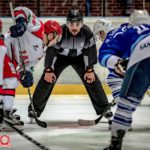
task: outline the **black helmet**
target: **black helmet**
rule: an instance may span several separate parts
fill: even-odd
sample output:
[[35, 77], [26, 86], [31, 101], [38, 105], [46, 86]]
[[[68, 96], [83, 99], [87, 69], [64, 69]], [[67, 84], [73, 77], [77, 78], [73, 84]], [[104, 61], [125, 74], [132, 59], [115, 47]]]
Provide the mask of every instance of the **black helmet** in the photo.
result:
[[69, 11], [69, 12], [66, 17], [67, 19], [67, 21], [82, 21], [83, 20], [83, 16], [81, 10], [78, 8], [71, 8]]

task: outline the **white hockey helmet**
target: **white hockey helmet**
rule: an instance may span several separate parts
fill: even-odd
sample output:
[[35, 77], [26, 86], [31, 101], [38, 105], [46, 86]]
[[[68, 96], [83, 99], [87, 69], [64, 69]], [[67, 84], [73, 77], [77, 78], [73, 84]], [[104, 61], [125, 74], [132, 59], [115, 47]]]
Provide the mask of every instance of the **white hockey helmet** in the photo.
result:
[[100, 19], [96, 21], [93, 26], [93, 31], [95, 36], [97, 37], [97, 35], [99, 39], [101, 39], [100, 34], [99, 32], [102, 31], [104, 31], [107, 36], [107, 34], [108, 32], [114, 29], [113, 24], [111, 23], [112, 22], [106, 19]]
[[131, 14], [129, 18], [129, 23], [132, 25], [146, 24], [150, 24], [150, 18], [149, 13], [145, 10], [134, 10]]

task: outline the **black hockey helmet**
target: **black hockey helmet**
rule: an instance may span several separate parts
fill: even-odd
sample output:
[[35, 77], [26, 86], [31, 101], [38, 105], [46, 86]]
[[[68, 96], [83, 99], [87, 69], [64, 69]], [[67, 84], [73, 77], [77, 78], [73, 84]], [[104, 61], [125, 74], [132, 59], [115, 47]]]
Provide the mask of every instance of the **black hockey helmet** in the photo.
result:
[[68, 13], [66, 17], [67, 19], [67, 21], [82, 21], [83, 20], [83, 16], [81, 10], [78, 8], [71, 8]]

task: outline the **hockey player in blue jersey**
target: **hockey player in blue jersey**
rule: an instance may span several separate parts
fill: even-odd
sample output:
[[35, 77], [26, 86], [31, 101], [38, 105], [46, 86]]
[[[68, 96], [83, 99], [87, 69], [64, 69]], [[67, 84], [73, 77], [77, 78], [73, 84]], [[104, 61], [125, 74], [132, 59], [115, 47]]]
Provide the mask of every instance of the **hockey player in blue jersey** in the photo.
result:
[[[124, 79], [120, 93], [120, 97], [118, 102], [117, 105], [117, 109], [114, 116], [112, 124], [111, 135], [111, 144], [106, 148], [103, 150], [121, 150], [122, 148], [122, 141], [124, 136], [126, 132], [129, 128], [132, 122], [132, 115], [133, 113], [141, 102], [142, 98], [150, 85], [150, 69], [149, 71], [150, 63], [150, 51], [149, 53], [150, 47], [150, 19], [149, 15], [147, 11], [138, 10], [134, 10], [130, 17], [129, 22], [132, 26], [125, 31], [124, 33], [119, 35], [114, 41], [116, 44], [115, 49], [119, 51], [121, 50], [123, 51], [127, 51], [125, 56], [129, 56], [126, 54], [131, 54], [129, 62], [127, 66], [127, 70], [125, 74]], [[108, 65], [109, 59], [106, 62]], [[110, 49], [111, 51], [111, 46]]]
[[100, 19], [94, 24], [93, 29], [94, 32], [97, 37], [103, 42], [99, 50], [99, 61], [101, 65], [109, 69], [109, 73], [107, 78], [107, 82], [112, 91], [113, 96], [116, 102], [118, 99], [120, 90], [123, 79], [123, 75], [125, 72], [125, 67], [127, 63], [127, 61], [125, 62], [123, 61], [128, 59], [126, 58], [129, 58], [130, 52], [126, 50], [127, 51], [122, 51], [122, 49], [117, 50], [117, 46], [115, 40], [116, 39], [125, 31], [126, 31], [129, 25], [128, 23], [123, 24], [119, 27], [115, 29], [110, 21], [105, 19]]
[[[117, 50], [117, 46], [115, 42], [114, 42], [118, 37], [119, 36], [125, 32], [129, 26], [129, 24], [127, 23], [122, 24], [121, 26], [115, 29], [110, 21], [106, 19], [98, 19], [100, 20], [96, 21], [93, 27], [93, 29], [95, 36], [103, 42], [99, 50], [99, 61], [101, 65], [109, 69], [109, 73], [107, 77], [107, 83], [111, 89], [114, 100], [117, 102], [119, 98], [119, 95], [121, 87], [123, 80], [123, 74], [125, 73], [125, 69], [127, 65], [129, 54], [130, 56], [130, 52], [126, 51], [122, 51], [122, 49]], [[111, 128], [111, 123], [112, 123], [111, 119], [109, 119], [109, 128]]]

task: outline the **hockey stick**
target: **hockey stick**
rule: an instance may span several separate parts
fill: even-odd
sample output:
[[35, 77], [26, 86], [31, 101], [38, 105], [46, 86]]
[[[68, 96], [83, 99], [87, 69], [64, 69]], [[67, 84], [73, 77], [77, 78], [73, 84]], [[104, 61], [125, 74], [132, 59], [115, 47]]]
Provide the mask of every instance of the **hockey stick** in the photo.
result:
[[6, 120], [5, 119], [4, 117], [4, 122], [8, 125], [14, 130], [26, 139], [38, 147], [42, 150], [51, 150], [49, 149], [42, 144], [38, 142], [26, 134], [22, 131], [18, 129], [18, 128], [14, 126], [9, 122]]
[[[33, 103], [31, 95], [30, 89], [28, 86], [27, 90], [28, 88], [28, 93], [31, 105], [32, 110], [33, 112], [34, 118], [37, 124], [42, 127], [46, 128], [47, 127], [47, 123], [39, 120], [37, 117], [37, 115], [36, 115]], [[21, 45], [20, 42], [19, 37], [17, 38], [18, 40], [20, 52], [20, 58], [23, 68], [24, 74], [26, 74], [26, 70], [24, 61], [22, 57], [21, 49]], [[15, 19], [13, 9], [12, 2], [9, 3], [12, 17], [13, 21], [13, 24], [15, 24]]]
[[116, 103], [115, 102], [114, 100], [110, 103], [109, 104], [98, 118], [94, 120], [88, 120], [80, 119], [78, 120], [78, 124], [81, 126], [90, 126], [98, 124], [101, 119], [102, 119], [105, 114], [110, 108], [112, 106]]

